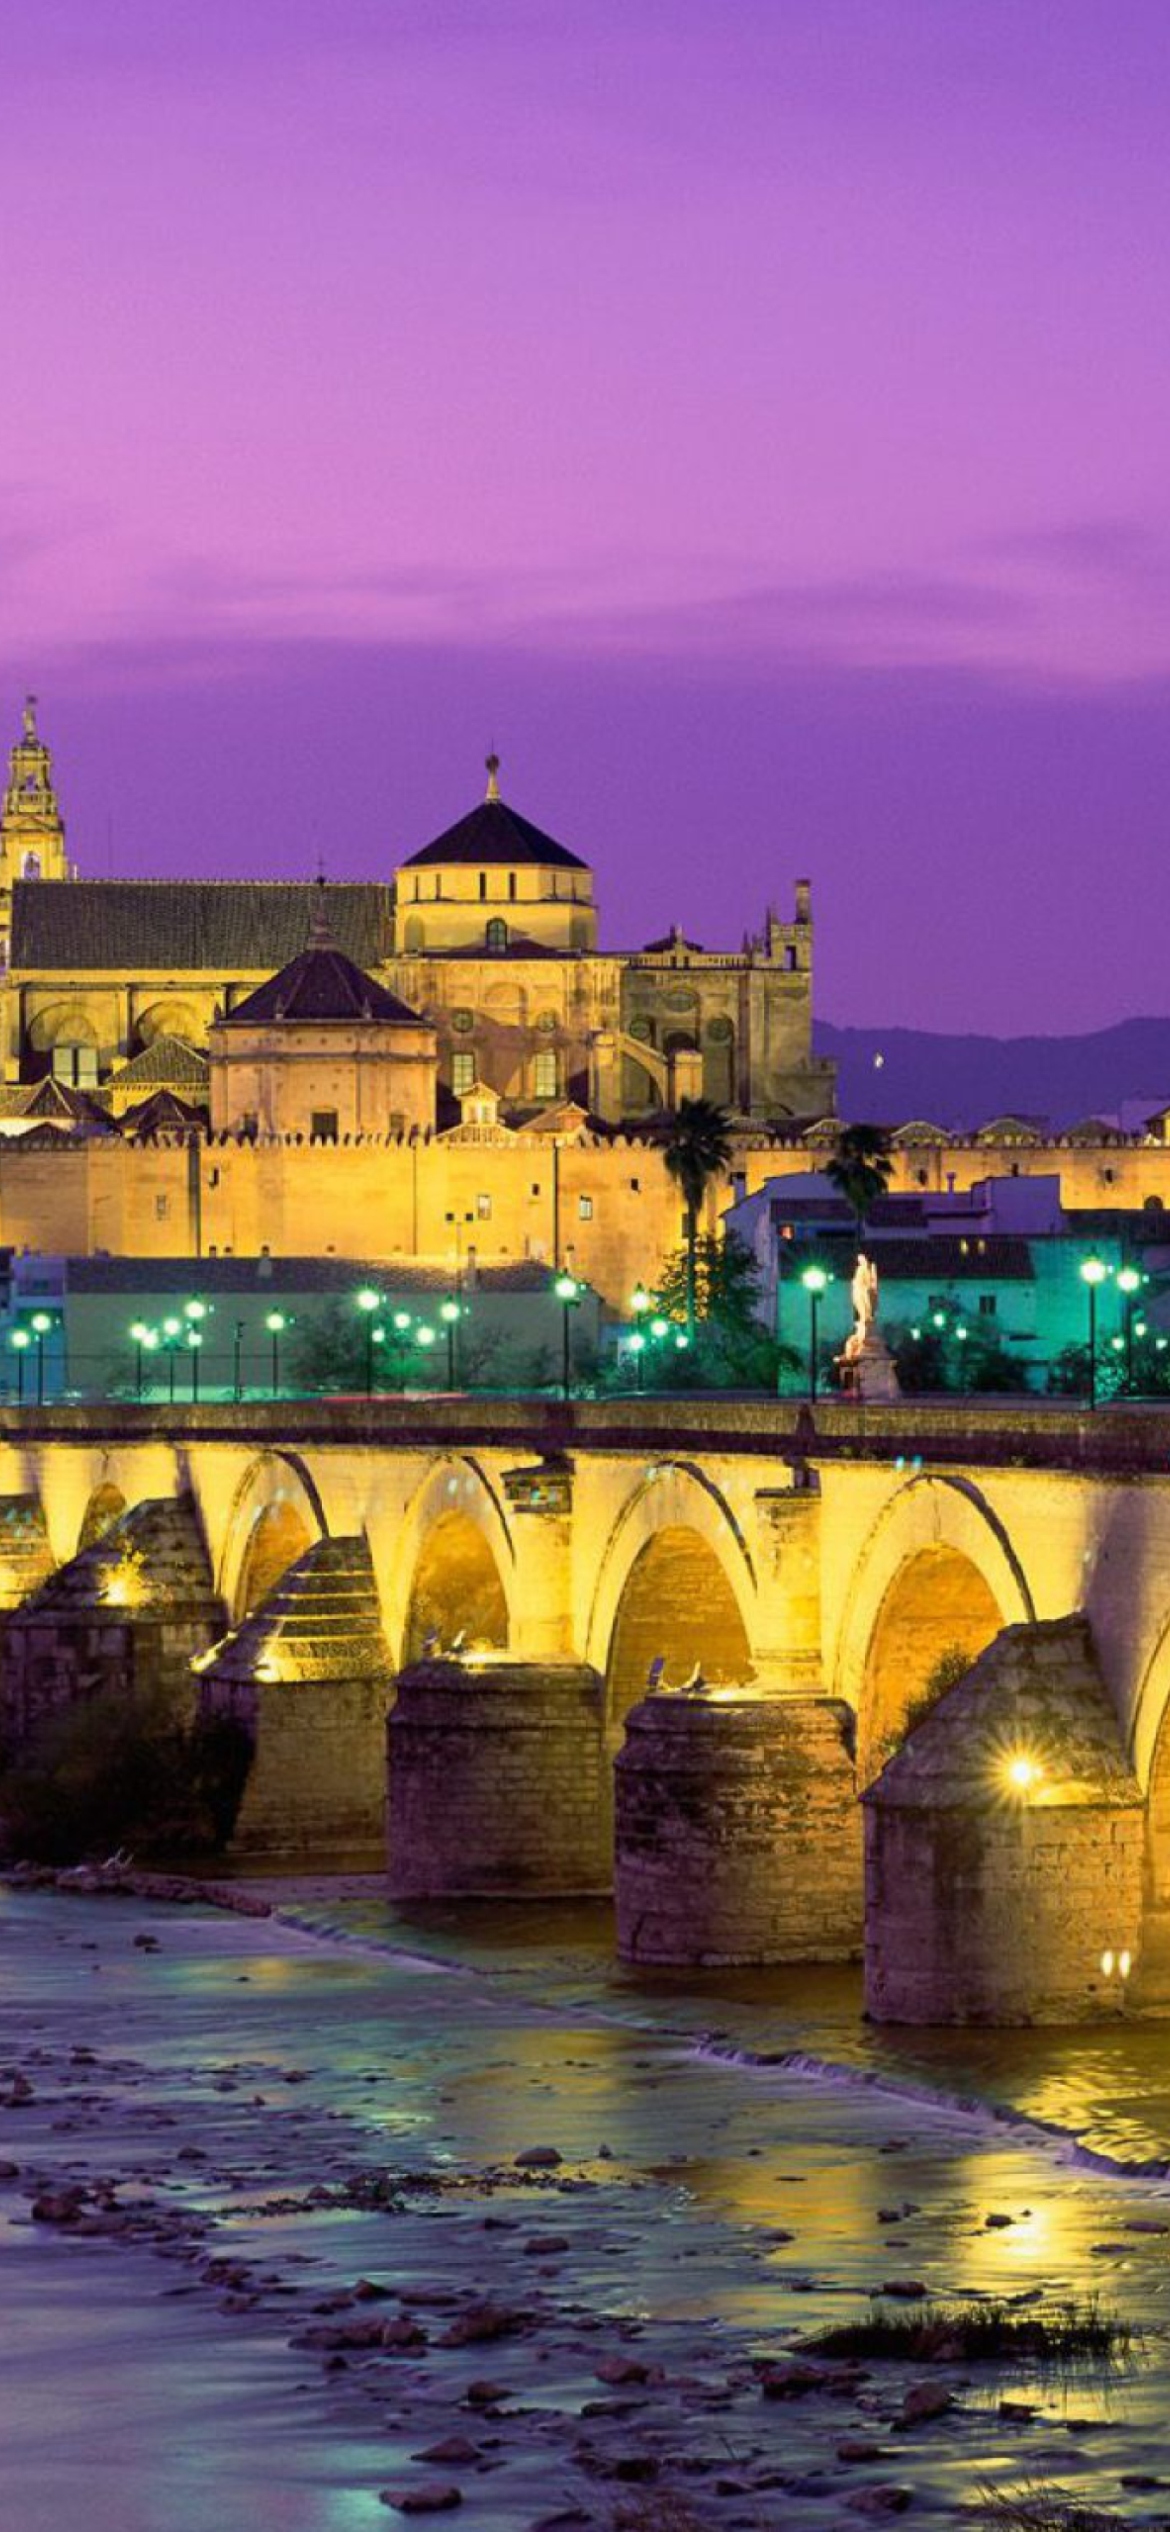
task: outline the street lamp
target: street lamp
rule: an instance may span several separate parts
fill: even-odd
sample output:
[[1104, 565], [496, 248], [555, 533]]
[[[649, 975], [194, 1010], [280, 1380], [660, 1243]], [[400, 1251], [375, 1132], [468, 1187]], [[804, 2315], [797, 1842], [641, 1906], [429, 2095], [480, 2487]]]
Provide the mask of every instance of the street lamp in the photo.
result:
[[175, 1383], [176, 1347], [182, 1332], [182, 1322], [178, 1317], [168, 1316], [162, 1323], [164, 1347], [168, 1354], [168, 1403], [173, 1405], [175, 1398]]
[[243, 1394], [242, 1365], [242, 1354], [245, 1331], [245, 1322], [241, 1319], [236, 1320], [234, 1333], [233, 1356], [233, 1382], [234, 1398], [237, 1403], [241, 1401]]
[[562, 1335], [562, 1396], [567, 1401], [572, 1395], [571, 1311], [579, 1301], [582, 1288], [572, 1274], [565, 1272], [557, 1277], [554, 1288], [557, 1298], [561, 1301], [563, 1312]]
[[420, 1346], [428, 1351], [433, 1347], [436, 1341], [436, 1329], [427, 1323], [420, 1323], [415, 1330], [415, 1340]]
[[956, 1343], [960, 1349], [959, 1358], [959, 1385], [961, 1394], [966, 1392], [966, 1367], [967, 1359], [965, 1350], [968, 1340], [969, 1331], [964, 1323], [957, 1323], [954, 1332]]
[[192, 1327], [187, 1332], [186, 1343], [190, 1353], [191, 1365], [191, 1393], [192, 1403], [199, 1403], [199, 1378], [200, 1352], [203, 1342], [202, 1332], [196, 1327]]
[[817, 1346], [818, 1312], [829, 1278], [825, 1268], [813, 1263], [802, 1272], [801, 1280], [809, 1300], [808, 1392], [810, 1401], [816, 1402], [818, 1381]]
[[629, 1347], [634, 1356], [635, 1366], [635, 1381], [636, 1391], [641, 1394], [644, 1387], [644, 1358], [646, 1339], [644, 1332], [640, 1329], [635, 1329], [629, 1339]]
[[42, 1405], [44, 1401], [44, 1339], [51, 1330], [53, 1325], [52, 1315], [43, 1311], [38, 1311], [32, 1315], [31, 1326], [36, 1337], [37, 1347], [37, 1404]]
[[1125, 1299], [1124, 1339], [1126, 1395], [1132, 1396], [1134, 1388], [1134, 1297], [1141, 1287], [1142, 1279], [1140, 1271], [1132, 1266], [1123, 1266], [1117, 1273], [1116, 1282]]
[[460, 1303], [456, 1299], [448, 1298], [440, 1306], [440, 1315], [446, 1330], [448, 1388], [456, 1388], [456, 1348], [457, 1330], [461, 1315]]
[[373, 1335], [374, 1315], [381, 1307], [381, 1296], [375, 1288], [363, 1287], [355, 1296], [357, 1308], [365, 1314], [366, 1322], [365, 1367], [365, 1381], [367, 1398], [372, 1395], [374, 1362], [373, 1349]]
[[637, 1317], [643, 1316], [651, 1307], [650, 1295], [646, 1291], [644, 1286], [639, 1280], [631, 1297], [631, 1308]]
[[1104, 1261], [1094, 1255], [1082, 1260], [1079, 1271], [1088, 1291], [1089, 1313], [1089, 1409], [1095, 1410], [1097, 1399], [1097, 1298], [1099, 1287], [1106, 1279], [1109, 1271]]
[[24, 1328], [17, 1328], [12, 1331], [9, 1341], [17, 1356], [18, 1406], [24, 1403], [24, 1374], [25, 1356], [31, 1342], [28, 1330]]
[[141, 1402], [143, 1395], [143, 1363], [144, 1351], [151, 1339], [152, 1332], [144, 1322], [138, 1320], [131, 1325], [130, 1334], [135, 1347], [135, 1375], [137, 1400]]
[[274, 1399], [279, 1392], [279, 1351], [280, 1337], [288, 1322], [285, 1314], [276, 1309], [266, 1314], [265, 1327], [271, 1338], [271, 1388]]

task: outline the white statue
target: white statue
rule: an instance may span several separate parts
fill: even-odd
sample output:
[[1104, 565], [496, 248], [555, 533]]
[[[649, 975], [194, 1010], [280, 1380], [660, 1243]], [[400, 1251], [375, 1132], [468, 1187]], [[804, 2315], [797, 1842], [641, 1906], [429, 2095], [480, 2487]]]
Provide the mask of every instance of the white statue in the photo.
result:
[[863, 1252], [858, 1255], [851, 1286], [851, 1296], [855, 1317], [855, 1334], [858, 1341], [857, 1351], [864, 1345], [877, 1314], [879, 1280], [876, 1266]]

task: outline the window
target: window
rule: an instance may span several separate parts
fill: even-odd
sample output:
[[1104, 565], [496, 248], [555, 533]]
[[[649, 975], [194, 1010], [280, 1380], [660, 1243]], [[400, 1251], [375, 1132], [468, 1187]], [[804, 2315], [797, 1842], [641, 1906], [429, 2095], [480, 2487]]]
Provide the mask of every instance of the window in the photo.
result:
[[984, 1293], [979, 1296], [978, 1306], [980, 1315], [985, 1317], [994, 1316], [997, 1310], [997, 1298], [995, 1294]]
[[255, 1140], [257, 1138], [259, 1121], [257, 1112], [243, 1112], [239, 1122], [239, 1133], [245, 1139]]
[[640, 1178], [635, 1176], [630, 1179], [629, 1183], [630, 1191], [634, 1193], [640, 1193], [641, 1189]]
[[170, 1204], [169, 1196], [165, 1194], [155, 1196], [155, 1217], [159, 1220], [164, 1220], [169, 1216]]
[[470, 1090], [475, 1078], [475, 1058], [471, 1052], [465, 1050], [455, 1051], [452, 1057], [452, 1090], [458, 1096], [463, 1096]]
[[391, 1111], [389, 1117], [389, 1133], [400, 1136], [406, 1131], [406, 1122], [405, 1113], [400, 1111]]
[[508, 875], [508, 893], [511, 900], [515, 899], [517, 892], [517, 886], [516, 873], [512, 870]]
[[508, 925], [504, 919], [497, 917], [488, 920], [485, 929], [485, 943], [487, 951], [493, 954], [501, 954], [506, 951], [508, 943]]
[[322, 1141], [336, 1141], [338, 1137], [338, 1113], [335, 1109], [311, 1111], [310, 1139]]
[[578, 1199], [578, 1218], [583, 1221], [592, 1221], [594, 1209], [592, 1197], [583, 1193]]
[[487, 896], [487, 878], [485, 872], [479, 872], [478, 889], [479, 897], [481, 901], [485, 900]]
[[555, 1099], [558, 1091], [558, 1061], [556, 1051], [551, 1048], [543, 1048], [537, 1053], [534, 1065], [533, 1082], [534, 1096], [539, 1100]]
[[530, 1192], [532, 1198], [539, 1198], [541, 1194], [541, 1187], [539, 1182], [532, 1182]]
[[492, 1199], [490, 1194], [484, 1193], [478, 1193], [476, 1200], [476, 1210], [477, 1218], [481, 1220], [490, 1220], [492, 1215]]
[[98, 1078], [97, 1050], [93, 1047], [79, 1044], [60, 1044], [52, 1050], [52, 1071], [54, 1079], [76, 1087], [91, 1087], [96, 1085]]
[[461, 1034], [469, 1034], [474, 1026], [474, 1012], [468, 1007], [456, 1007], [451, 1014], [451, 1024], [452, 1030]]

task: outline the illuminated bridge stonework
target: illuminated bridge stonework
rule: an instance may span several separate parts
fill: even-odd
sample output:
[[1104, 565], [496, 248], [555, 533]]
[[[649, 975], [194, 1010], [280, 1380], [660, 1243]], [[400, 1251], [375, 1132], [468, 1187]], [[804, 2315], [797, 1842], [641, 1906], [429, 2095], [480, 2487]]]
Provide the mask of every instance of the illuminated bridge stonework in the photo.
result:
[[[1170, 1415], [1157, 1411], [822, 1406], [816, 1414], [764, 1402], [432, 1399], [9, 1411], [0, 1417], [0, 1609], [7, 1613], [0, 1679], [9, 1744], [35, 1717], [50, 1672], [77, 1698], [107, 1681], [111, 1623], [119, 1627], [117, 1677], [134, 1677], [134, 1651], [173, 1683], [186, 1627], [187, 1697], [244, 1721], [256, 1752], [235, 1828], [239, 1851], [306, 1856], [355, 1851], [380, 1834], [389, 1758], [390, 1873], [399, 1894], [606, 1890], [617, 1882], [619, 1940], [632, 1957], [696, 1960], [861, 1956], [864, 1906], [861, 1825], [909, 1732], [1007, 1629], [1035, 1662], [1028, 1731], [1045, 1740], [1043, 1628], [1079, 1616], [1122, 1773], [1142, 1814], [1142, 1924], [1106, 1944], [1121, 1899], [1102, 1880], [1100, 1941], [1157, 1980], [1170, 1913]], [[154, 1506], [181, 1517], [182, 1588], [152, 1568], [152, 1540], [176, 1538]], [[1044, 1778], [1019, 1809], [1058, 1802], [1061, 1725], [1055, 1706]], [[949, 1803], [943, 1708], [933, 1717], [932, 1802]], [[1089, 1926], [1094, 1838], [1080, 1836], [1076, 1903]], [[998, 1873], [1001, 1841], [967, 1841], [965, 1870]], [[970, 1825], [970, 1742], [955, 1803]], [[1022, 2012], [1048, 2010], [1041, 1973]], [[1087, 1971], [1083, 2010], [1104, 2003]]]

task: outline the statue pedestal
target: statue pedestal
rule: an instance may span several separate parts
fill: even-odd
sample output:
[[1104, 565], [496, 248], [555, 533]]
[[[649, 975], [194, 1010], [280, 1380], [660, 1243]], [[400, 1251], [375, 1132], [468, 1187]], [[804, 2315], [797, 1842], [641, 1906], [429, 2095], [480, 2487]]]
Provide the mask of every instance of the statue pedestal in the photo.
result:
[[865, 1403], [896, 1403], [901, 1395], [895, 1365], [887, 1347], [872, 1323], [853, 1362], [854, 1392]]

